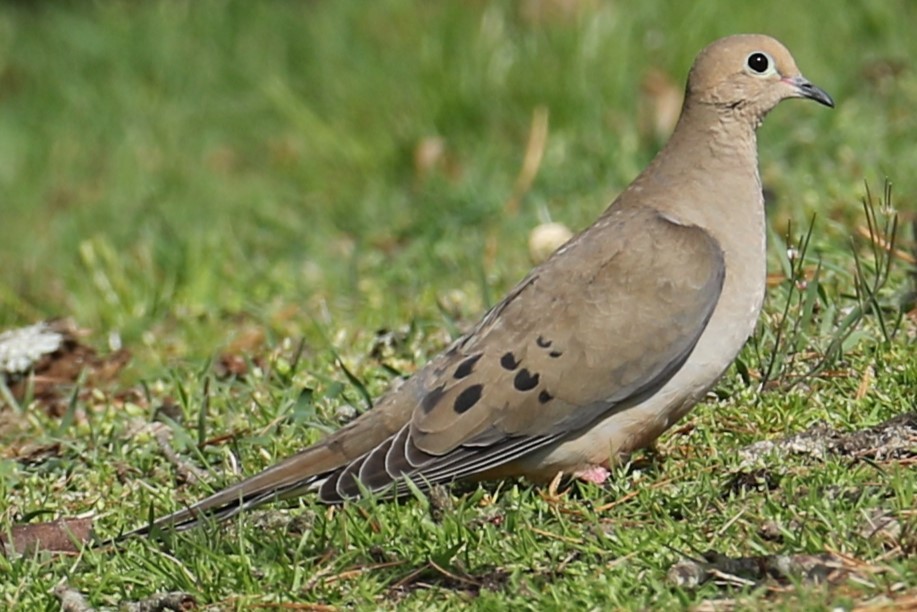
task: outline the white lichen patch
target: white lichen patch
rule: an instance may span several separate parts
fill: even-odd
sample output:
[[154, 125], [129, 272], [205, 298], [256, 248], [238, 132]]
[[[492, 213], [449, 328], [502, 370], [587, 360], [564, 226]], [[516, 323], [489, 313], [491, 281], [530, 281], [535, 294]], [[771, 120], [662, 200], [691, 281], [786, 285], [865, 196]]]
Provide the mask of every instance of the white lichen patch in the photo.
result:
[[46, 322], [36, 324], [0, 333], [0, 372], [8, 374], [17, 374], [26, 372], [42, 357], [59, 349], [64, 341], [64, 336], [50, 327]]

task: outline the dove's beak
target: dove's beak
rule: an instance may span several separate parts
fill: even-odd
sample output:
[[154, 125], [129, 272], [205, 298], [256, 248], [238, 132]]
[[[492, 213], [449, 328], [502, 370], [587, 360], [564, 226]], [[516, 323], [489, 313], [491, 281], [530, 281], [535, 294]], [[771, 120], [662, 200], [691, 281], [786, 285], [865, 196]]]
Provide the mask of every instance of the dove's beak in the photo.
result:
[[799, 74], [798, 76], [782, 79], [793, 88], [799, 97], [810, 99], [832, 108], [836, 105], [830, 95], [822, 89], [816, 86]]

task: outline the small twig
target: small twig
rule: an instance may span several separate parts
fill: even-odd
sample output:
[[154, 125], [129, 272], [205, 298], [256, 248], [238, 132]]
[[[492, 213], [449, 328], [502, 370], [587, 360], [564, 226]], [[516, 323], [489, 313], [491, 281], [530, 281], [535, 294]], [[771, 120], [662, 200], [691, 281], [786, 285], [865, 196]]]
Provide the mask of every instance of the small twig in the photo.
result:
[[856, 392], [855, 397], [856, 400], [860, 400], [867, 395], [871, 386], [873, 380], [875, 376], [875, 369], [870, 365], [865, 368]]
[[357, 567], [329, 576], [321, 583], [327, 585], [342, 581], [351, 579], [370, 571], [404, 565], [408, 561], [404, 560], [391, 561], [373, 564]]
[[249, 434], [251, 430], [248, 428], [242, 428], [204, 440], [200, 445], [201, 449], [210, 446], [219, 446], [245, 436]]
[[399, 589], [413, 582], [418, 577], [428, 570], [429, 566], [422, 566], [410, 572], [391, 586], [393, 590]]
[[738, 521], [745, 512], [745, 508], [741, 508], [737, 514], [731, 518], [717, 531], [716, 536], [719, 537], [723, 535], [730, 527]]
[[[636, 497], [642, 492], [659, 488], [669, 484], [675, 479], [673, 478], [666, 478], [652, 484], [642, 489], [638, 489], [626, 494], [611, 502], [595, 508], [593, 512], [596, 513], [601, 513], [611, 509]], [[701, 471], [711, 471], [715, 466], [709, 466]]]
[[514, 215], [518, 213], [521, 200], [529, 190], [538, 172], [544, 153], [548, 132], [548, 109], [544, 106], [539, 106], [534, 109], [532, 119], [529, 136], [522, 167], [515, 183], [512, 195], [505, 204], [504, 211], [507, 215]]
[[454, 581], [475, 586], [481, 586], [481, 583], [473, 579], [455, 574], [445, 569], [432, 560], [429, 560], [429, 566], [444, 576]]
[[859, 226], [855, 229], [858, 235], [871, 241], [881, 249], [891, 254], [895, 257], [909, 264], [917, 264], [917, 256], [900, 249], [895, 248], [886, 240], [872, 232], [869, 227]]
[[222, 601], [221, 604], [228, 604], [226, 609], [237, 609], [237, 603], [242, 605], [239, 609], [301, 610], [311, 612], [335, 612], [341, 608], [335, 606], [324, 604], [285, 602], [249, 602], [240, 597], [234, 597]]
[[172, 447], [170, 443], [171, 433], [168, 429], [164, 428], [156, 432], [155, 437], [161, 451], [165, 457], [175, 468], [181, 478], [186, 482], [190, 484], [195, 484], [207, 480], [207, 472], [187, 462], [180, 457]]
[[754, 586], [758, 583], [754, 580], [748, 579], [716, 569], [710, 569], [708, 572], [709, 576], [720, 581], [725, 584], [735, 586]]
[[561, 535], [534, 527], [528, 528], [534, 533], [549, 538], [573, 544], [582, 545], [583, 541], [579, 539]]

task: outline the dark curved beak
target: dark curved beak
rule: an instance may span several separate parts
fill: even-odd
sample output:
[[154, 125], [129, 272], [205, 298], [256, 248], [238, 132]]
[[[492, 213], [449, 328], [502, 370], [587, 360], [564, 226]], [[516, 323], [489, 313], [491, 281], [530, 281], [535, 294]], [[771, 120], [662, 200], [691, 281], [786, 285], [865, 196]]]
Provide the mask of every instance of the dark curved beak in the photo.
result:
[[799, 96], [803, 98], [811, 99], [824, 105], [832, 108], [836, 105], [830, 95], [822, 89], [816, 86], [800, 75], [798, 76], [786, 79], [789, 84], [794, 87]]

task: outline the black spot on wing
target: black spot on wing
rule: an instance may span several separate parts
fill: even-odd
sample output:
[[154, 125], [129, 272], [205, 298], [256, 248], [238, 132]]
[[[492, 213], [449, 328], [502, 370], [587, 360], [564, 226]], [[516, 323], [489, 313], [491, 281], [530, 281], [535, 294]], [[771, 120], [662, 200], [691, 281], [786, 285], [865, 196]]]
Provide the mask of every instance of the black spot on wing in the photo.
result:
[[502, 367], [507, 370], [512, 371], [519, 367], [519, 363], [515, 356], [512, 352], [507, 352], [501, 357], [500, 362]]
[[456, 397], [453, 408], [456, 413], [461, 414], [471, 409], [481, 398], [483, 389], [483, 385], [479, 384], [469, 386], [465, 389]]
[[548, 348], [552, 345], [552, 341], [544, 338], [543, 336], [539, 335], [536, 340], [537, 345], [542, 348]]
[[480, 359], [484, 353], [479, 353], [463, 360], [455, 370], [453, 375], [455, 379], [461, 379], [470, 375], [473, 371], [476, 364]]
[[424, 413], [429, 413], [439, 402], [445, 393], [444, 390], [446, 385], [441, 385], [433, 389], [426, 394], [421, 401], [421, 407]]
[[563, 352], [558, 350], [554, 350], [549, 352], [549, 356], [552, 358], [557, 358], [561, 356], [562, 356]]
[[539, 381], [539, 373], [532, 374], [525, 367], [516, 374], [514, 381], [514, 387], [520, 391], [526, 391], [534, 389], [537, 385]]
[[547, 403], [553, 399], [553, 397], [550, 393], [545, 390], [541, 390], [538, 397], [538, 401], [543, 404]]

